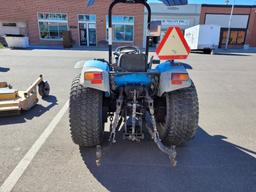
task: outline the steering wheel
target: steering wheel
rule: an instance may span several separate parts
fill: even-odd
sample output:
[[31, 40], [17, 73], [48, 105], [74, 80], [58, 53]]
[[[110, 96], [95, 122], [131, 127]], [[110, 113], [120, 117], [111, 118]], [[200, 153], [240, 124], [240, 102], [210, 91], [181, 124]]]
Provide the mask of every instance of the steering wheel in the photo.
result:
[[140, 49], [138, 47], [132, 46], [122, 46], [120, 47], [119, 47], [115, 50], [114, 55], [119, 56], [122, 54], [138, 54], [140, 53]]

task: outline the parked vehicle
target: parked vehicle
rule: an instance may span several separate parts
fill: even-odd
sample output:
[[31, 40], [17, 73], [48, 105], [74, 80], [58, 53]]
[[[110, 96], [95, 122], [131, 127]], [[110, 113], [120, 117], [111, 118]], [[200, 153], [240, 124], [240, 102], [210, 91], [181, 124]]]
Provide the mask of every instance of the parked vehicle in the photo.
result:
[[[144, 139], [145, 134], [149, 134], [157, 145], [159, 149], [168, 155], [171, 161], [172, 165], [176, 165], [176, 155], [175, 146], [183, 144], [194, 136], [198, 127], [198, 101], [196, 89], [184, 66], [172, 61], [166, 61], [160, 64], [156, 68], [152, 68], [153, 63], [161, 63], [151, 57], [149, 60], [149, 35], [146, 41], [146, 49], [145, 53], [136, 47], [132, 46], [128, 46], [118, 47], [114, 53], [114, 63], [112, 60], [112, 39], [109, 38], [109, 60], [97, 59], [79, 62], [76, 67], [82, 67], [81, 73], [73, 80], [70, 96], [70, 106], [69, 113], [71, 133], [74, 143], [84, 147], [90, 147], [97, 146], [96, 154], [98, 166], [101, 157], [100, 146], [103, 142], [104, 128], [105, 122], [109, 122], [110, 130], [109, 142], [116, 143], [116, 135], [121, 129], [123, 133], [123, 138], [133, 141], [139, 141]], [[114, 0], [110, 6], [108, 26], [109, 36], [112, 37], [112, 11], [114, 6], [119, 3], [142, 4], [148, 9], [148, 30], [150, 30], [151, 20], [151, 10], [146, 0]]]
[[197, 50], [202, 51], [206, 54], [211, 54], [214, 49], [218, 48], [219, 44], [220, 36], [220, 26], [216, 25], [197, 25], [195, 26], [194, 26], [185, 30], [185, 35], [184, 33], [185, 38], [189, 45], [192, 51], [193, 50]]

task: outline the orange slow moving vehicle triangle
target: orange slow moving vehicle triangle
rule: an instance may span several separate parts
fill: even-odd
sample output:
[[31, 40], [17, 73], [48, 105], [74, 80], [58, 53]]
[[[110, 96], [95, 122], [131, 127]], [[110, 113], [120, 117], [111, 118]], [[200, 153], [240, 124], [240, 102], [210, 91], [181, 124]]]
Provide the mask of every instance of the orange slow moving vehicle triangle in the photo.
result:
[[159, 59], [164, 60], [184, 59], [186, 59], [188, 56], [190, 52], [190, 48], [183, 35], [179, 27], [170, 27], [167, 31], [156, 50], [157, 56], [158, 54]]

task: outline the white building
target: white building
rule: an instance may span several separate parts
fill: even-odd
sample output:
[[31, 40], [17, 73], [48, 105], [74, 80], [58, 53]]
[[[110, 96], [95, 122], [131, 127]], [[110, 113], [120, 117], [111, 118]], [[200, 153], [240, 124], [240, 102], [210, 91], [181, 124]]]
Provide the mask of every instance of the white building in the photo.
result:
[[[152, 20], [160, 20], [162, 24], [162, 35], [160, 36], [163, 36], [168, 28], [172, 26], [176, 26], [180, 27], [183, 31], [187, 28], [194, 26], [199, 24], [200, 20], [201, 9], [201, 5], [197, 4], [192, 4], [180, 6], [176, 6], [168, 7], [161, 3], [151, 3], [150, 5], [152, 12]], [[144, 13], [144, 19], [145, 19], [144, 23], [147, 23], [147, 11], [145, 8]], [[147, 31], [147, 27], [145, 24], [144, 29], [144, 36], [145, 38]], [[145, 48], [145, 46], [146, 42], [144, 37], [144, 42], [143, 44]], [[155, 39], [154, 39], [155, 43], [159, 40]]]

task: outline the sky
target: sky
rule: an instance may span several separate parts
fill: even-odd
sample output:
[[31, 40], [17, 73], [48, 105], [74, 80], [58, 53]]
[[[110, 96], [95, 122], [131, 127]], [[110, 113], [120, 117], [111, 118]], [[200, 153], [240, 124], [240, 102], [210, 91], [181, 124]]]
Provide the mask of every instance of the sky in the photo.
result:
[[[188, 0], [189, 2], [189, 4], [196, 4], [194, 3], [199, 4], [224, 4], [225, 0]], [[256, 0], [235, 0], [235, 3], [237, 5], [256, 5]], [[158, 2], [160, 1], [154, 0], [149, 0], [149, 2]], [[230, 0], [231, 3], [234, 2], [234, 0]]]

